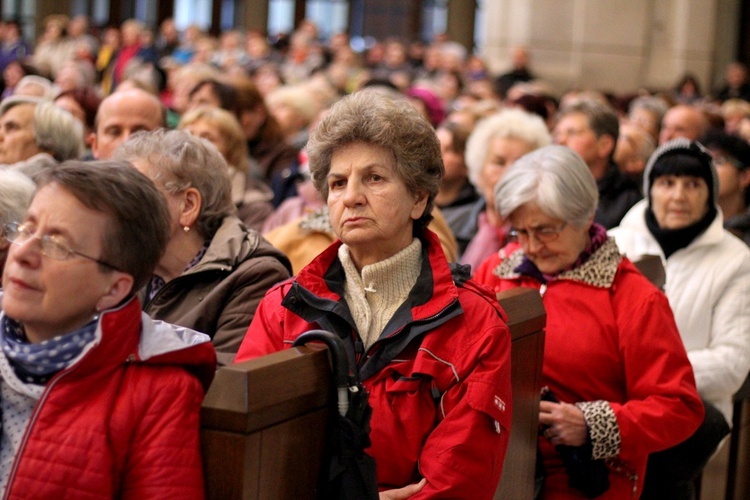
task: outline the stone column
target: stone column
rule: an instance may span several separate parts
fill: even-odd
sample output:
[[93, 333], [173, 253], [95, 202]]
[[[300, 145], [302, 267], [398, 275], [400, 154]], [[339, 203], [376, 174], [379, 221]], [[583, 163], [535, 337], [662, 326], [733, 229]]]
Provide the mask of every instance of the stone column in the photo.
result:
[[267, 0], [245, 0], [244, 4], [244, 18], [243, 27], [247, 30], [256, 30], [265, 33], [267, 30], [269, 9]]
[[447, 34], [450, 39], [460, 43], [466, 47], [469, 53], [473, 50], [474, 42], [475, 13], [477, 4], [476, 0], [454, 0], [448, 2], [447, 25]]

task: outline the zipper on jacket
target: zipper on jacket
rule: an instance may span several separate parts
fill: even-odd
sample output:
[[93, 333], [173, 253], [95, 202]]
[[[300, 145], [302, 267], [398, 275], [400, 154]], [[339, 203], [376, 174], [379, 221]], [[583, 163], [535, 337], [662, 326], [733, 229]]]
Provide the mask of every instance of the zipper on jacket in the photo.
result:
[[[408, 326], [419, 324], [428, 323], [437, 319], [458, 303], [458, 299], [456, 298], [435, 314], [426, 318], [424, 318], [406, 323], [383, 338], [377, 340], [364, 352], [364, 356], [361, 356], [357, 361], [358, 368], [362, 366], [363, 362], [370, 358], [370, 355], [375, 347], [379, 345], [382, 341], [392, 338], [401, 332]], [[355, 350], [356, 348], [356, 342], [363, 345], [357, 331], [357, 338], [355, 342]]]
[[87, 357], [88, 353], [76, 363], [76, 364], [68, 369], [61, 372], [54, 376], [50, 381], [39, 399], [28, 422], [22, 439], [13, 462], [6, 484], [3, 498], [8, 498], [13, 482], [14, 477], [16, 473], [21, 459], [34, 425], [45, 402], [52, 390], [63, 377], [75, 371], [80, 365], [81, 361]]

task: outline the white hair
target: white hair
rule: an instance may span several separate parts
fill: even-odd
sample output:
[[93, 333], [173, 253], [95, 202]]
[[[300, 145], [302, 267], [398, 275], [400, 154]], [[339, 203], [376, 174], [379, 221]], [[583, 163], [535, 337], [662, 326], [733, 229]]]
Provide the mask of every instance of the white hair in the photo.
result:
[[83, 124], [67, 111], [59, 107], [50, 100], [33, 96], [15, 95], [3, 100], [0, 106], [0, 117], [12, 108], [21, 105], [34, 105], [34, 112], [32, 126], [36, 145], [42, 150], [48, 153], [60, 162], [71, 159], [79, 159], [84, 149], [84, 133]]
[[35, 184], [30, 178], [20, 172], [9, 170], [0, 170], [0, 229], [6, 224], [10, 222], [21, 221], [24, 219], [33, 194], [35, 190]]
[[518, 108], [507, 108], [480, 121], [468, 139], [465, 154], [465, 158], [468, 169], [469, 179], [475, 187], [479, 187], [480, 174], [486, 160], [491, 143], [497, 137], [517, 139], [526, 142], [532, 150], [551, 144], [551, 137], [547, 127], [542, 118]]
[[594, 178], [586, 164], [578, 154], [568, 147], [557, 145], [548, 145], [523, 156], [510, 167], [495, 188], [494, 194], [496, 209], [501, 216], [506, 218], [520, 207], [528, 203], [535, 203], [543, 213], [571, 224], [577, 227], [585, 227], [592, 219], [598, 203], [598, 189]]

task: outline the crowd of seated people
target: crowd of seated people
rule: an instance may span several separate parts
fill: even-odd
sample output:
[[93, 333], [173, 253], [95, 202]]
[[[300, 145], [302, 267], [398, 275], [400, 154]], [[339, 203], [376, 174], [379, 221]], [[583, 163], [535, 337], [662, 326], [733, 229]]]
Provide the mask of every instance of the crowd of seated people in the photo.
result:
[[[730, 400], [750, 371], [750, 294], [746, 284], [750, 239], [750, 79], [743, 63], [729, 64], [724, 81], [711, 92], [693, 74], [676, 75], [674, 88], [615, 95], [585, 88], [556, 93], [532, 64], [529, 48], [515, 48], [510, 72], [494, 76], [483, 59], [442, 36], [427, 44], [388, 38], [356, 52], [343, 32], [321, 41], [315, 24], [305, 20], [287, 37], [231, 29], [216, 39], [194, 25], [180, 31], [169, 18], [155, 30], [132, 18], [118, 27], [92, 28], [86, 16], [45, 18], [38, 40], [24, 40], [17, 20], [0, 21], [0, 268], [4, 285], [0, 333], [0, 487], [15, 495], [35, 479], [28, 473], [43, 440], [96, 448], [114, 496], [201, 496], [202, 481], [179, 479], [198, 466], [197, 407], [215, 368], [287, 348], [304, 329], [324, 327], [343, 337], [373, 398], [372, 446], [381, 498], [492, 497], [501, 473], [510, 415], [509, 348], [505, 318], [491, 292], [517, 287], [539, 289], [547, 312], [547, 342], [542, 373], [547, 390], [539, 409], [541, 498], [575, 498], [601, 490], [605, 497], [692, 498], [695, 477], [726, 440], [732, 419]], [[574, 486], [558, 447], [576, 447], [606, 481]], [[54, 488], [99, 488], [75, 467], [57, 474], [54, 453], [45, 459]], [[663, 291], [653, 287], [630, 262], [656, 254], [667, 273]], [[166, 483], [151, 474], [164, 463], [148, 454], [161, 438], [181, 471]], [[106, 381], [103, 393], [79, 398], [86, 378], [54, 384], [76, 370]], [[71, 431], [36, 420], [49, 414], [63, 422], [80, 415], [89, 427]], [[145, 384], [148, 401], [117, 389], [125, 377]], [[110, 401], [111, 421], [90, 417], [87, 407]], [[144, 415], [161, 408], [174, 384], [181, 395], [166, 414]], [[103, 353], [127, 351], [132, 362], [102, 365]], [[86, 441], [88, 431], [118, 439]]]

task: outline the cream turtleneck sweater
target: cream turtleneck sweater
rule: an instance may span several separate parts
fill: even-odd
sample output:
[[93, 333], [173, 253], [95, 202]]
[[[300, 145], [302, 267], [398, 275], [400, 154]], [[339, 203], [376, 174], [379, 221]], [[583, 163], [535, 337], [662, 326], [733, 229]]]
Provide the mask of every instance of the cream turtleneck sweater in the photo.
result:
[[363, 267], [360, 274], [350, 256], [348, 247], [344, 244], [339, 248], [338, 255], [346, 274], [345, 297], [361, 339], [367, 349], [377, 340], [396, 311], [405, 301], [416, 282], [421, 269], [422, 247], [420, 240], [415, 238], [410, 245], [395, 255], [382, 261]]

